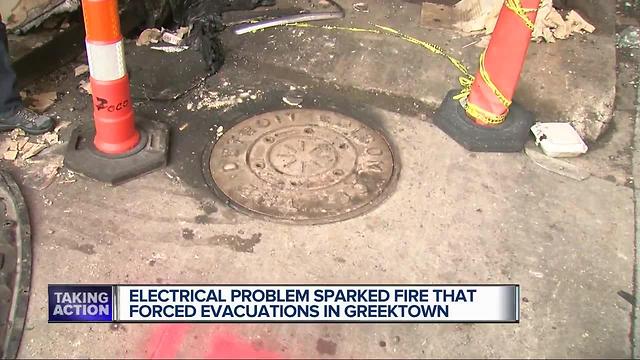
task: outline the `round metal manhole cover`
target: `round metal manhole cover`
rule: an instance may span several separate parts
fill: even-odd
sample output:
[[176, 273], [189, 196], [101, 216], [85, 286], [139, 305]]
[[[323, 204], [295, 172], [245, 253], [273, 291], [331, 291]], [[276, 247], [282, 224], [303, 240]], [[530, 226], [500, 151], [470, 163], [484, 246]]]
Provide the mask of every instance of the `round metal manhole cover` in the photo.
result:
[[324, 223], [342, 220], [359, 215], [370, 209], [382, 200], [395, 174], [394, 156], [389, 144], [382, 134], [357, 120], [338, 113], [329, 111], [300, 109], [269, 112], [246, 119], [223, 134], [213, 147], [209, 165], [214, 184], [237, 208], [278, 220], [299, 223]]

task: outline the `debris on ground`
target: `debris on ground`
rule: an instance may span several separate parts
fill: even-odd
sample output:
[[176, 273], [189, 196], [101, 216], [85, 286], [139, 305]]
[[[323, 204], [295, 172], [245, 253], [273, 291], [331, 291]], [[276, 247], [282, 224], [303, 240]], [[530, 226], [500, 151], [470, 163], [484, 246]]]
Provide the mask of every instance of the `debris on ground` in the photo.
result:
[[74, 68], [74, 73], [75, 77], [78, 77], [85, 74], [89, 71], [89, 66], [85, 64], [83, 64]]
[[[159, 27], [172, 22], [181, 28], [187, 27], [191, 29], [184, 40], [186, 46], [200, 51], [210, 73], [216, 73], [224, 63], [224, 54], [219, 35], [225, 28], [222, 18], [222, 12], [241, 10], [252, 10], [261, 6], [271, 6], [275, 4], [275, 0], [237, 0], [217, 1], [195, 0], [148, 0], [143, 3], [152, 24]], [[173, 34], [179, 37], [180, 29]]]
[[25, 102], [28, 107], [37, 112], [42, 113], [46, 111], [50, 107], [54, 104], [57, 99], [57, 94], [54, 90], [50, 92], [46, 92], [32, 95], [26, 97]]
[[6, 160], [13, 161], [17, 159], [18, 151], [16, 150], [8, 150], [4, 152], [3, 157]]
[[285, 103], [291, 106], [302, 107], [299, 105], [303, 102], [303, 98], [302, 97], [284, 96], [282, 99]]
[[217, 110], [221, 109], [225, 111], [235, 105], [243, 103], [246, 101], [255, 100], [262, 96], [263, 92], [260, 90], [250, 90], [238, 89], [235, 94], [229, 93], [223, 94], [218, 91], [211, 91], [204, 89], [199, 92], [196, 98], [196, 103], [195, 104], [191, 102], [186, 105], [187, 110], [194, 111], [205, 109], [212, 110]]
[[300, 107], [301, 107], [301, 105], [304, 100], [305, 92], [301, 89], [297, 87], [293, 86], [290, 86], [289, 90], [282, 99], [283, 102], [291, 106]]
[[77, 10], [80, 5], [81, 0], [17, 0], [13, 6], [9, 8], [10, 12], [2, 16], [6, 21], [7, 28], [14, 32], [22, 34], [39, 26], [53, 15], [70, 12]]
[[583, 32], [592, 33], [597, 29], [592, 24], [588, 22], [580, 15], [574, 10], [572, 10], [566, 15], [566, 20], [570, 27], [573, 33], [581, 33]]
[[487, 35], [482, 37], [476, 42], [472, 44], [475, 46], [484, 49], [488, 47], [491, 37], [491, 35]]
[[[426, 27], [449, 28], [472, 34], [483, 33], [489, 36], [494, 31], [500, 12], [504, 4], [504, 0], [462, 0], [453, 6], [440, 3], [423, 2], [421, 18], [421, 25]], [[554, 42], [558, 39], [566, 39], [576, 33], [592, 33], [596, 28], [583, 18], [579, 13], [574, 10], [569, 11], [564, 18], [560, 12], [553, 5], [553, 0], [542, 0], [535, 23], [535, 28], [532, 34], [532, 39], [540, 41]]]
[[293, 90], [289, 92], [282, 98], [283, 102], [291, 106], [300, 107], [301, 107], [301, 105], [304, 100], [304, 94], [299, 91]]
[[556, 158], [563, 157], [576, 157], [587, 152], [588, 148], [578, 133], [570, 123], [537, 123], [530, 128], [536, 139], [536, 144], [539, 145], [547, 156]]
[[289, 89], [285, 95], [282, 100], [287, 104], [291, 106], [302, 107], [301, 105], [304, 101], [305, 97], [307, 93], [307, 86], [299, 86], [289, 85]]
[[78, 88], [84, 92], [90, 95], [92, 94], [91, 83], [87, 80], [81, 80], [78, 85]]
[[162, 34], [162, 41], [173, 45], [181, 45], [186, 35], [188, 35], [189, 31], [189, 27], [181, 27], [174, 32], [168, 31], [165, 30]]
[[237, 101], [239, 98], [235, 95], [225, 96], [227, 95], [220, 95], [216, 92], [208, 92], [208, 94], [201, 95], [201, 99], [198, 103], [195, 108], [196, 110], [207, 109], [215, 109], [228, 108], [239, 103]]
[[464, 32], [478, 32], [483, 31], [487, 35], [492, 33], [496, 25], [498, 16], [503, 4], [503, 0], [478, 1], [480, 0], [462, 0], [453, 6], [453, 15], [452, 19], [457, 19], [453, 26]]
[[154, 28], [146, 29], [141, 33], [136, 41], [136, 46], [147, 46], [151, 44], [155, 44], [159, 42], [162, 37], [162, 31], [158, 29]]
[[152, 46], [151, 49], [161, 51], [168, 53], [178, 53], [186, 50], [190, 48], [187, 46]]
[[0, 144], [0, 148], [3, 153], [3, 159], [12, 161], [17, 159], [18, 154], [19, 150], [29, 139], [24, 131], [19, 129], [16, 129], [11, 132], [7, 138], [6, 136]]
[[55, 127], [53, 131], [54, 133], [58, 133], [62, 130], [68, 127], [71, 123], [72, 122], [66, 121], [60, 121], [56, 127]]
[[175, 36], [182, 40], [186, 38], [189, 34], [191, 31], [191, 27], [189, 26], [185, 26], [178, 28], [175, 32]]
[[43, 143], [52, 144], [58, 144], [59, 142], [59, 137], [58, 133], [53, 132], [49, 132], [42, 135], [41, 136], [41, 141], [42, 139]]
[[9, 161], [13, 161], [13, 165], [23, 168], [25, 184], [30, 187], [37, 190], [42, 190], [46, 188], [54, 182], [56, 178], [63, 176], [61, 183], [76, 182], [74, 173], [70, 171], [61, 172], [64, 156], [50, 152], [44, 153], [44, 150], [50, 147], [61, 143], [59, 133], [63, 129], [69, 126], [71, 122], [61, 122], [53, 131], [40, 135], [27, 135], [22, 129], [16, 129], [7, 134], [0, 143], [0, 151], [2, 151], [2, 158]]
[[369, 13], [369, 8], [367, 3], [361, 2], [357, 2], [353, 4], [353, 9], [357, 12]]
[[47, 145], [38, 143], [34, 143], [28, 142], [28, 144], [27, 142], [22, 150], [21, 148], [21, 154], [22, 152], [21, 159], [24, 160], [29, 159], [37, 155], [38, 154], [47, 147]]
[[181, 178], [172, 171], [174, 173], [172, 174], [167, 171], [164, 171], [165, 175], [170, 179], [173, 184], [180, 185], [182, 181]]
[[15, 165], [20, 166], [24, 160], [28, 160], [34, 157], [50, 146], [60, 144], [59, 131], [69, 125], [69, 122], [58, 125], [53, 131], [40, 135], [27, 135], [22, 129], [15, 129], [8, 134], [0, 143], [0, 149], [2, 152], [2, 158], [11, 161], [18, 161]]
[[61, 179], [57, 182], [60, 184], [65, 184], [74, 183], [78, 180], [75, 176], [75, 172], [72, 171], [61, 166], [59, 169], [58, 176]]
[[640, 28], [635, 26], [629, 26], [620, 32], [616, 37], [616, 46], [619, 48], [627, 48], [636, 49], [640, 48]]
[[584, 32], [591, 33], [595, 32], [595, 27], [588, 22], [574, 10], [571, 10], [564, 19], [560, 13], [552, 5], [552, 0], [543, 0], [536, 19], [535, 28], [532, 34], [533, 39], [539, 41], [543, 40], [547, 42], [552, 43], [559, 39], [566, 39], [576, 33], [580, 33]]
[[52, 200], [51, 200], [44, 195], [42, 196], [43, 200], [43, 204], [47, 207], [52, 205], [53, 204]]
[[150, 28], [146, 29], [141, 33], [136, 41], [136, 46], [148, 46], [153, 44], [157, 44], [163, 42], [170, 45], [177, 46], [182, 45], [184, 39], [189, 33], [190, 27], [179, 27], [176, 31], [172, 31], [165, 29]]
[[25, 185], [29, 186], [29, 187], [40, 191], [45, 189], [55, 182], [56, 178], [61, 177], [61, 170], [63, 166], [64, 157], [61, 155], [52, 155], [47, 157], [45, 159], [34, 161], [34, 164], [43, 165], [41, 166], [34, 166], [26, 169], [23, 177]]
[[170, 32], [164, 32], [162, 36], [162, 41], [169, 44], [176, 45], [180, 45], [182, 42], [182, 38], [180, 38], [174, 34]]

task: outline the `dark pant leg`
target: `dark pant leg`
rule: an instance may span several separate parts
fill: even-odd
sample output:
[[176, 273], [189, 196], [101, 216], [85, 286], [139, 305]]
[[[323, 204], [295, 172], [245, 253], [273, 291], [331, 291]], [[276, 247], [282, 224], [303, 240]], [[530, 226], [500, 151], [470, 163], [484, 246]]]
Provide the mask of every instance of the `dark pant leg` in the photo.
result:
[[8, 43], [5, 25], [0, 22], [0, 114], [12, 111], [21, 106], [21, 100], [16, 87], [16, 75], [11, 66], [11, 62], [8, 51]]

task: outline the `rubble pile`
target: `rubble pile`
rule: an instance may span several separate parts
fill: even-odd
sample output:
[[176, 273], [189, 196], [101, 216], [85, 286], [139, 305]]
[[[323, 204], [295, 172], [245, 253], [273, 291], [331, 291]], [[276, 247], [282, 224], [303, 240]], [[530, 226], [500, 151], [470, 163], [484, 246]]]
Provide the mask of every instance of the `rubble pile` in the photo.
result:
[[[251, 10], [260, 6], [270, 6], [275, 4], [275, 0], [239, 0], [217, 1], [195, 0], [145, 0], [144, 4], [149, 18], [148, 23], [150, 29], [146, 30], [137, 41], [143, 43], [152, 43], [162, 41], [178, 46], [184, 46], [200, 51], [210, 73], [216, 73], [224, 63], [224, 53], [222, 44], [219, 38], [219, 34], [225, 27], [222, 20], [222, 13], [227, 11], [244, 10]], [[178, 30], [174, 32], [168, 32], [157, 28], [173, 28], [177, 26]], [[157, 49], [168, 52], [179, 52], [187, 48], [169, 50], [163, 48]]]
[[[570, 10], [563, 16], [562, 11], [554, 6], [554, 0], [542, 0], [535, 24], [535, 28], [532, 34], [532, 39], [537, 41], [554, 42], [558, 39], [566, 39], [577, 33], [591, 33], [595, 31], [595, 27], [588, 22], [575, 10]], [[460, 0], [448, 13], [452, 22], [452, 27], [467, 33], [476, 33], [480, 32], [489, 35], [493, 33], [501, 10], [505, 0]], [[423, 13], [433, 11], [437, 5], [425, 3]]]

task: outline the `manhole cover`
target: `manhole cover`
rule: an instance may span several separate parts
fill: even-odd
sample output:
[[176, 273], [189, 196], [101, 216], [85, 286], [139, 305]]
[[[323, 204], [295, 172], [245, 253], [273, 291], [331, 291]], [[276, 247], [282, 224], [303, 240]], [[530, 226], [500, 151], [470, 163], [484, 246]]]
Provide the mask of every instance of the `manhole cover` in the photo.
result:
[[16, 358], [22, 337], [25, 323], [31, 280], [31, 244], [30, 223], [26, 204], [18, 186], [8, 172], [0, 171], [0, 308], [0, 338], [2, 342], [0, 353], [0, 358]]
[[310, 223], [323, 223], [341, 220], [359, 215], [379, 203], [395, 174], [393, 154], [387, 141], [380, 133], [352, 118], [330, 111], [301, 109], [269, 112], [245, 120], [227, 131], [213, 147], [209, 165], [215, 185], [236, 207], [283, 221]]

